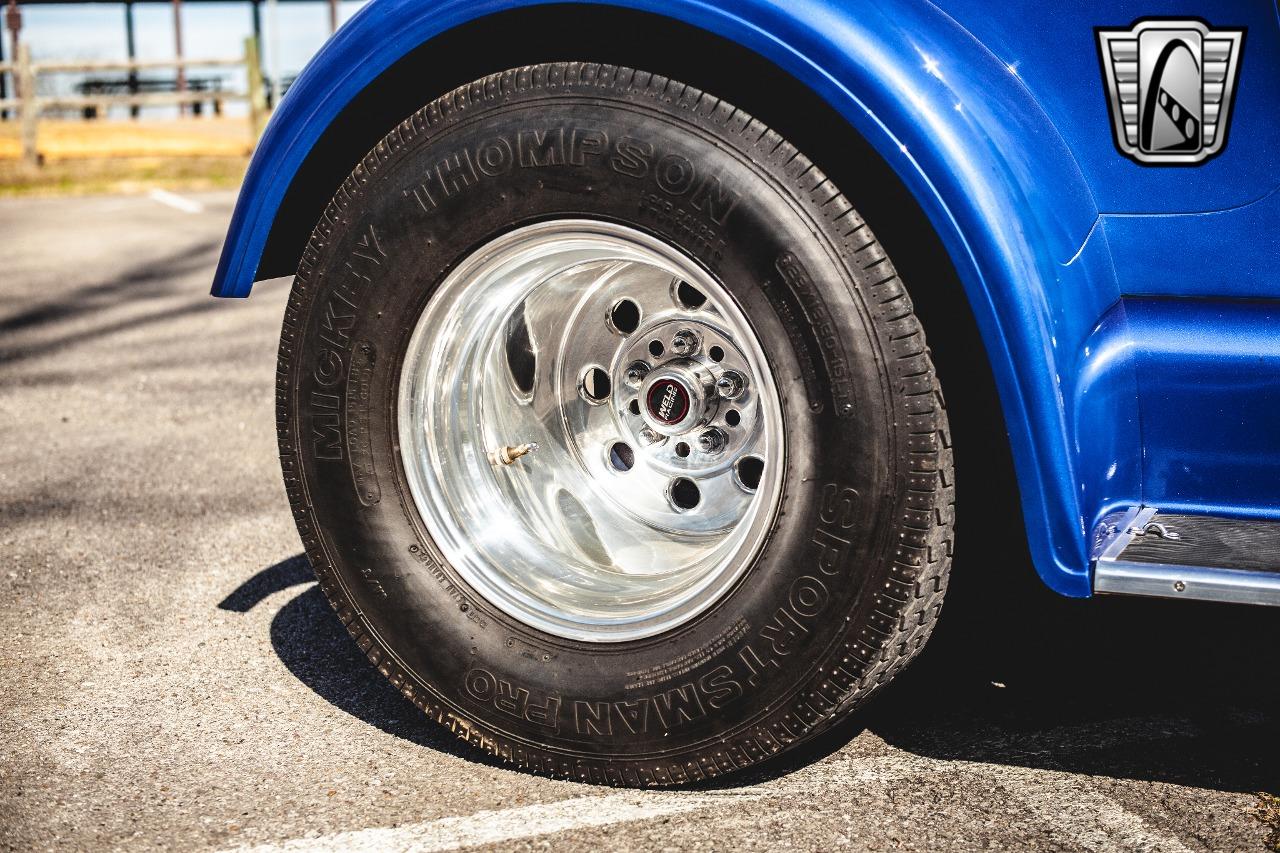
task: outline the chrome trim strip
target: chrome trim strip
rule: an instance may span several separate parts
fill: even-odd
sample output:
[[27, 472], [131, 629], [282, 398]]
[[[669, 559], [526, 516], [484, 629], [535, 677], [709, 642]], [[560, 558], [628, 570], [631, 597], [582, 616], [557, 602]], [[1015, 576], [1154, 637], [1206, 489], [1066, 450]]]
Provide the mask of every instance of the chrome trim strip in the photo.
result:
[[1138, 563], [1099, 559], [1094, 568], [1094, 592], [1169, 598], [1178, 598], [1280, 607], [1280, 573], [1247, 571], [1235, 569]]
[[1119, 594], [1151, 597], [1176, 598], [1280, 607], [1280, 572], [1259, 572], [1229, 568], [1190, 566], [1124, 561], [1119, 557], [1137, 534], [1156, 518], [1158, 510], [1150, 507], [1132, 507], [1113, 523], [1114, 515], [1110, 516], [1095, 534], [1093, 589], [1096, 594]]

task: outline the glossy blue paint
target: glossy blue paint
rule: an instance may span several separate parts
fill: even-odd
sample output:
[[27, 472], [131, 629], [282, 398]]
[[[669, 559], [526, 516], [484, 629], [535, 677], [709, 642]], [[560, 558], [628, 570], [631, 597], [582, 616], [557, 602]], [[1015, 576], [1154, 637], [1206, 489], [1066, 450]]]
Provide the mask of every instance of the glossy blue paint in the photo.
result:
[[[613, 4], [667, 16], [739, 43], [769, 60], [821, 96], [875, 148], [919, 201], [953, 259], [989, 351], [1013, 448], [1029, 542], [1040, 577], [1062, 594], [1089, 594], [1088, 532], [1106, 510], [1142, 501], [1145, 478], [1169, 473], [1142, 464], [1147, 433], [1140, 418], [1142, 362], [1122, 293], [1159, 293], [1166, 264], [1143, 264], [1147, 248], [1189, 246], [1242, 245], [1242, 228], [1276, 226], [1277, 164], [1269, 154], [1280, 149], [1276, 22], [1245, 2], [1217, 3], [1210, 22], [1251, 26], [1230, 146], [1216, 161], [1194, 169], [1153, 169], [1132, 164], [1113, 149], [1091, 27], [1126, 23], [1143, 13], [1127, 2], [1068, 4], [1048, 15], [1041, 4], [991, 6], [975, 0], [885, 0], [876, 4], [813, 0], [607, 0]], [[541, 5], [542, 0], [371, 0], [331, 41], [300, 76], [270, 122], [246, 177], [215, 280], [215, 295], [247, 296], [271, 225], [294, 173], [344, 105], [401, 56], [461, 23], [510, 8]], [[1261, 269], [1276, 248], [1241, 248], [1231, 262], [1248, 277], [1223, 279], [1220, 291], [1202, 288], [1193, 273], [1177, 273], [1182, 293], [1280, 296], [1280, 284]], [[1239, 211], [1205, 216], [1184, 215], [1223, 208]], [[1133, 211], [1180, 215], [1120, 216]]]
[[1140, 413], [1143, 476], [1142, 503], [1168, 510], [1228, 516], [1275, 518], [1280, 508], [1280, 330], [1280, 301], [1155, 298], [1127, 298], [1107, 315], [1090, 342], [1092, 384], [1088, 396], [1137, 394]]
[[[1071, 421], [1072, 455], [1076, 462], [1076, 486], [1084, 519], [1083, 530], [1091, 532], [1101, 518], [1112, 511], [1129, 507], [1139, 502], [1142, 476], [1142, 442], [1140, 417], [1136, 402], [1138, 398], [1137, 365], [1133, 361], [1124, 302], [1117, 302], [1099, 321], [1076, 351], [1078, 356], [1064, 376], [1064, 399]], [[1082, 250], [1082, 258], [1093, 256], [1101, 264], [1108, 255], [1106, 239], [1096, 227]]]
[[[1113, 255], [1117, 278], [1125, 295], [1167, 295], [1183, 297], [1211, 296], [1255, 299], [1280, 298], [1280, 187], [1256, 202], [1221, 211], [1153, 216], [1105, 214], [1100, 221]], [[1280, 103], [1272, 108], [1280, 115]], [[1280, 77], [1276, 90], [1280, 96]]]
[[[1099, 210], [1105, 213], [1181, 212], [1225, 209], [1256, 200], [1280, 184], [1280, 109], [1276, 108], [1280, 78], [1280, 31], [1275, 0], [1074, 0], [1052, 3], [1017, 0], [994, 5], [988, 0], [934, 0], [1005, 63], [1013, 65], [1036, 101], [1042, 106], [1086, 173]], [[1110, 137], [1096, 132], [1109, 121], [1092, 27], [1124, 27], [1143, 17], [1203, 18], [1210, 26], [1248, 28], [1227, 147], [1220, 157], [1193, 168], [1146, 167], [1118, 155]]]

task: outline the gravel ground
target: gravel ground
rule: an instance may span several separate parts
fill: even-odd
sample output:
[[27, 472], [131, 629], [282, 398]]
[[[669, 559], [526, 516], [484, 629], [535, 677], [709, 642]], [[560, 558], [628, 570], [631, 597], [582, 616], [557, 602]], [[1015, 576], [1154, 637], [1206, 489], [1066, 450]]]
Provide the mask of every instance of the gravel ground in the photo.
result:
[[359, 656], [312, 582], [289, 515], [277, 468], [273, 427], [274, 349], [287, 285], [261, 284], [250, 301], [216, 301], [205, 295], [234, 197], [211, 192], [182, 211], [149, 196], [0, 201], [6, 259], [0, 278], [0, 689], [0, 848], [33, 849], [445, 850], [486, 845], [504, 849], [801, 849], [1280, 850], [1279, 801], [1280, 711], [1280, 620], [1276, 611], [1132, 600], [1065, 601], [1041, 588], [1016, 541], [1019, 520], [976, 522], [961, 479], [960, 544], [948, 608], [927, 654], [868, 710], [790, 762], [712, 786], [677, 792], [619, 792], [508, 771], [421, 718]]

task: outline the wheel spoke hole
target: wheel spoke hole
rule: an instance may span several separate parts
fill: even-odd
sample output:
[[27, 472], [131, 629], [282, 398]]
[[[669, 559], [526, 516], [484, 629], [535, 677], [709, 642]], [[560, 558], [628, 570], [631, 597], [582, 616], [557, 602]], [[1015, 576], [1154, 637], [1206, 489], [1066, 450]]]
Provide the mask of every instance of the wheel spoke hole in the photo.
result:
[[526, 396], [532, 394], [535, 380], [537, 361], [525, 315], [525, 307], [523, 302], [507, 322], [504, 337], [506, 361], [512, 380], [519, 391]]
[[583, 395], [589, 402], [598, 403], [602, 402], [608, 398], [611, 392], [611, 381], [606, 371], [599, 367], [590, 367], [583, 376], [581, 387]]
[[697, 507], [701, 497], [699, 487], [690, 479], [681, 477], [673, 480], [669, 492], [669, 497], [672, 504], [678, 511], [688, 511]]
[[760, 484], [764, 470], [764, 460], [757, 456], [746, 456], [736, 462], [735, 469], [739, 483], [746, 490], [754, 492]]
[[728, 426], [735, 427], [741, 423], [741, 414], [735, 409], [729, 409], [725, 415], [725, 422]]
[[612, 444], [609, 450], [609, 462], [614, 469], [621, 472], [629, 471], [634, 465], [635, 458], [633, 449], [628, 444], [619, 441]]
[[[653, 643], [697, 620], [739, 583], [768, 541], [768, 528], [783, 498], [784, 427], [777, 381], [794, 378], [774, 375], [754, 326], [733, 295], [679, 246], [647, 231], [567, 214], [511, 230], [462, 256], [414, 321], [407, 314], [396, 321], [414, 327], [400, 354], [403, 363], [387, 438], [400, 441], [407, 499], [429, 535], [474, 600], [513, 626], [608, 652], [619, 643]], [[744, 455], [757, 456], [739, 470], [734, 466]]]
[[707, 299], [706, 295], [696, 288], [686, 282], [680, 281], [676, 288], [676, 300], [683, 307], [690, 310], [695, 310], [703, 306]]
[[609, 314], [610, 324], [615, 331], [625, 335], [634, 332], [639, 326], [641, 315], [639, 305], [630, 299], [622, 299], [614, 305]]

